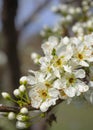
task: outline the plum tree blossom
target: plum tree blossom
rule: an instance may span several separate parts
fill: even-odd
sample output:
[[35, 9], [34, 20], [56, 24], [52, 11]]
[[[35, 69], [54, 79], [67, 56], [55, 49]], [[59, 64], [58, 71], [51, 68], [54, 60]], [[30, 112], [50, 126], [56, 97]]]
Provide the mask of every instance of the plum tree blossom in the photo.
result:
[[[32, 58], [34, 62], [35, 63], [39, 65], [40, 69], [36, 71], [32, 70], [29, 70], [28, 75], [29, 76], [24, 76], [20, 78], [19, 83], [20, 81], [20, 85], [19, 88], [14, 90], [13, 93], [16, 99], [14, 99], [6, 92], [2, 92], [2, 95], [4, 99], [9, 100], [17, 104], [19, 108], [12, 107], [8, 107], [6, 106], [8, 114], [8, 117], [10, 120], [15, 119], [17, 120], [16, 127], [22, 129], [28, 127], [29, 127], [33, 117], [29, 111], [36, 113], [37, 110], [37, 114], [40, 117], [45, 117], [49, 111], [51, 111], [53, 107], [57, 105], [59, 103], [65, 101], [73, 101], [74, 97], [78, 97], [82, 95], [86, 100], [93, 104], [93, 26], [92, 28], [93, 17], [91, 11], [92, 6], [93, 8], [93, 4], [92, 0], [83, 0], [81, 3], [81, 7], [77, 6], [78, 7], [73, 7], [69, 4], [63, 4], [52, 8], [53, 11], [61, 15], [61, 19], [56, 26], [52, 29], [48, 27], [45, 27], [41, 34], [43, 34], [44, 38], [45, 38], [41, 46], [41, 47], [43, 51], [43, 56], [34, 52], [31, 55]], [[5, 106], [1, 105], [1, 106], [0, 110], [4, 111]], [[41, 114], [43, 113], [44, 115]]]

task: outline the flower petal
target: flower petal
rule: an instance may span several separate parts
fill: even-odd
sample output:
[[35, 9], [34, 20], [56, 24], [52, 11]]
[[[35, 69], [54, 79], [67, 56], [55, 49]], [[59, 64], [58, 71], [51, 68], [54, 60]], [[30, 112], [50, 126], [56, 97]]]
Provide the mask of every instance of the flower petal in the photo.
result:
[[64, 91], [68, 97], [74, 97], [76, 93], [76, 89], [74, 87], [70, 87], [64, 90]]
[[82, 69], [80, 69], [76, 71], [75, 74], [76, 78], [84, 78], [85, 76], [85, 71]]

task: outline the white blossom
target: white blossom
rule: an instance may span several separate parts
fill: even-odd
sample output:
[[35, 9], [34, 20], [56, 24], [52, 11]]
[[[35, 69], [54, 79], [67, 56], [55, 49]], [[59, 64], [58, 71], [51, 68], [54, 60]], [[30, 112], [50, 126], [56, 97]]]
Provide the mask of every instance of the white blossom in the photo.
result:
[[29, 120], [29, 119], [28, 115], [24, 115], [22, 112], [22, 114], [18, 114], [16, 117], [17, 120], [19, 121], [23, 121], [24, 122]]
[[58, 99], [59, 91], [54, 88], [50, 88], [52, 87], [47, 84], [43, 85], [45, 84], [39, 84], [35, 87], [33, 88], [29, 91], [29, 96], [31, 99], [31, 103], [32, 107], [37, 108], [38, 108], [40, 107], [42, 112], [43, 107], [42, 109], [43, 105], [42, 107], [43, 102], [45, 104], [47, 104], [47, 108], [46, 109], [50, 107], [50, 106], [55, 104], [56, 100]]
[[20, 129], [24, 129], [28, 127], [27, 126], [26, 122], [17, 121], [16, 124], [16, 128]]
[[69, 42], [70, 41], [68, 37], [67, 36], [62, 39], [62, 43], [65, 45], [67, 45]]
[[61, 78], [63, 79], [57, 80], [54, 82], [54, 88], [58, 89], [59, 91], [60, 89], [61, 95], [59, 96], [62, 96], [62, 92], [64, 92], [64, 93], [63, 97], [65, 95], [66, 96], [67, 95], [69, 97], [74, 97], [76, 94], [78, 96], [79, 95], [83, 92], [84, 92], [88, 91], [89, 87], [89, 86], [85, 84], [82, 80], [83, 77], [84, 79], [85, 75], [85, 71], [81, 69], [74, 71], [72, 71], [72, 73], [65, 72], [63, 77]]
[[69, 87], [65, 89], [64, 90], [65, 94], [69, 97], [74, 97], [76, 93], [76, 89], [73, 87]]
[[[43, 72], [39, 72], [39, 71], [32, 71], [32, 70], [29, 70], [30, 73], [32, 74], [28, 76], [28, 81], [27, 81], [29, 85], [31, 85], [33, 87], [35, 85], [39, 83], [44, 83], [47, 80], [48, 77], [46, 77], [46, 73]], [[32, 75], [33, 74], [33, 75]]]
[[20, 92], [25, 92], [26, 88], [24, 85], [20, 85], [19, 88]]
[[[54, 36], [49, 37], [47, 42], [46, 40], [42, 45], [42, 48], [44, 52], [44, 56], [40, 57], [38, 61], [40, 65], [40, 70], [37, 71], [29, 70], [29, 74], [26, 78], [22, 78], [26, 80], [21, 80], [22, 82], [26, 81], [26, 86], [28, 83], [29, 87], [29, 97], [31, 101], [31, 106], [34, 108], [40, 109], [42, 112], [46, 112], [51, 106], [56, 105], [56, 101], [59, 99], [69, 100], [76, 96], [78, 96], [83, 93], [87, 92], [92, 85], [92, 80], [93, 75], [91, 70], [92, 66], [93, 58], [93, 48], [92, 50], [93, 42], [93, 34], [89, 34], [91, 35], [84, 36], [72, 37], [73, 38], [66, 37], [58, 38]], [[20, 92], [25, 91], [25, 85], [23, 82], [23, 85], [19, 86], [19, 89], [14, 90], [14, 95], [16, 96], [20, 96]], [[89, 72], [86, 71], [89, 70]]]
[[9, 120], [14, 120], [16, 116], [14, 112], [9, 112], [8, 117]]
[[26, 76], [22, 76], [20, 79], [20, 84], [26, 84], [27, 82], [27, 77]]
[[86, 43], [84, 46], [84, 43], [82, 43], [77, 46], [76, 47], [75, 49], [74, 47], [74, 52], [75, 50], [73, 57], [74, 57], [73, 60], [74, 62], [82, 66], [88, 67], [90, 62], [92, 62], [93, 60], [92, 52], [92, 48], [87, 46]]
[[48, 42], [47, 40], [44, 44], [43, 43], [41, 47], [43, 50], [45, 55], [49, 56], [50, 55], [51, 55], [53, 48], [57, 46], [58, 42], [58, 38], [53, 36], [51, 36], [50, 38], [49, 36]]
[[4, 99], [10, 99], [11, 98], [9, 94], [10, 93], [4, 92], [1, 93], [1, 94]]
[[22, 107], [24, 108], [21, 108], [20, 113], [24, 114], [28, 114], [28, 109], [26, 107]]
[[20, 90], [19, 89], [15, 89], [13, 92], [13, 94], [17, 97], [21, 96], [20, 95]]

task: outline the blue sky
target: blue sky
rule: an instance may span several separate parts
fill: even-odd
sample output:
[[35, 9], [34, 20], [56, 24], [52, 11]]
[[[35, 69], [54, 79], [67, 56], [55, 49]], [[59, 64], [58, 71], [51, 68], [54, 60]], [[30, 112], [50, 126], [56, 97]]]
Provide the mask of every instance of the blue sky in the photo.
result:
[[[20, 36], [24, 37], [28, 37], [33, 34], [39, 31], [40, 33], [40, 31], [43, 27], [43, 25], [46, 25], [44, 24], [51, 26], [53, 26], [54, 23], [57, 22], [58, 18], [56, 15], [55, 16], [51, 10], [51, 8], [53, 5], [57, 5], [59, 2], [59, 0], [51, 0], [50, 4], [43, 10], [42, 11], [37, 17], [35, 21], [36, 22], [32, 22], [34, 23], [28, 25], [22, 33], [22, 35]], [[15, 21], [17, 29], [18, 28], [19, 28], [22, 22], [30, 15], [31, 15], [31, 14], [38, 5], [39, 3], [43, 1], [44, 0], [19, 0], [19, 6], [17, 14], [18, 14]], [[2, 8], [2, 1], [4, 0], [0, 0], [0, 13]], [[1, 20], [1, 13], [0, 14], [0, 30], [2, 29]]]

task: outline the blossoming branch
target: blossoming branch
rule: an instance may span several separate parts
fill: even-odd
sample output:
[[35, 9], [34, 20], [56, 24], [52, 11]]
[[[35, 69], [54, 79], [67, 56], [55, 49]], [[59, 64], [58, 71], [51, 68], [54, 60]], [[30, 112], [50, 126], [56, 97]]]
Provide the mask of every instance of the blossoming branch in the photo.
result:
[[[35, 52], [31, 54], [31, 56], [34, 62], [40, 66], [40, 69], [36, 71], [32, 70], [29, 70], [28, 76], [24, 76], [20, 78], [20, 84], [19, 88], [14, 90], [13, 94], [16, 98], [12, 98], [9, 93], [5, 92], [2, 92], [2, 94], [3, 98], [7, 100], [17, 104], [17, 107], [12, 107], [4, 105], [0, 105], [0, 110], [5, 117], [7, 115], [8, 119], [12, 120], [15, 119], [17, 120], [16, 127], [22, 129], [30, 126], [34, 118], [38, 116], [39, 118], [44, 117], [53, 109], [53, 107], [64, 101], [68, 101], [70, 103], [76, 97], [80, 97], [81, 95], [89, 101], [92, 102], [91, 93], [93, 89], [93, 33], [93, 29], [92, 25], [93, 19], [92, 13], [90, 13], [90, 8], [92, 8], [93, 4], [92, 0], [87, 0], [89, 1], [83, 1], [80, 7], [74, 8], [76, 7], [70, 7], [70, 5], [61, 5], [56, 8], [54, 6], [53, 11], [62, 15], [62, 19], [61, 20], [53, 29], [53, 30], [47, 27], [40, 33], [44, 36], [46, 36], [46, 38], [41, 46], [42, 49], [44, 54], [43, 56], [40, 55]], [[72, 28], [73, 36], [69, 37], [65, 34], [69, 34], [69, 28], [70, 24], [72, 25], [71, 30]], [[69, 10], [66, 9], [68, 8]], [[77, 21], [79, 22], [74, 22]]]

